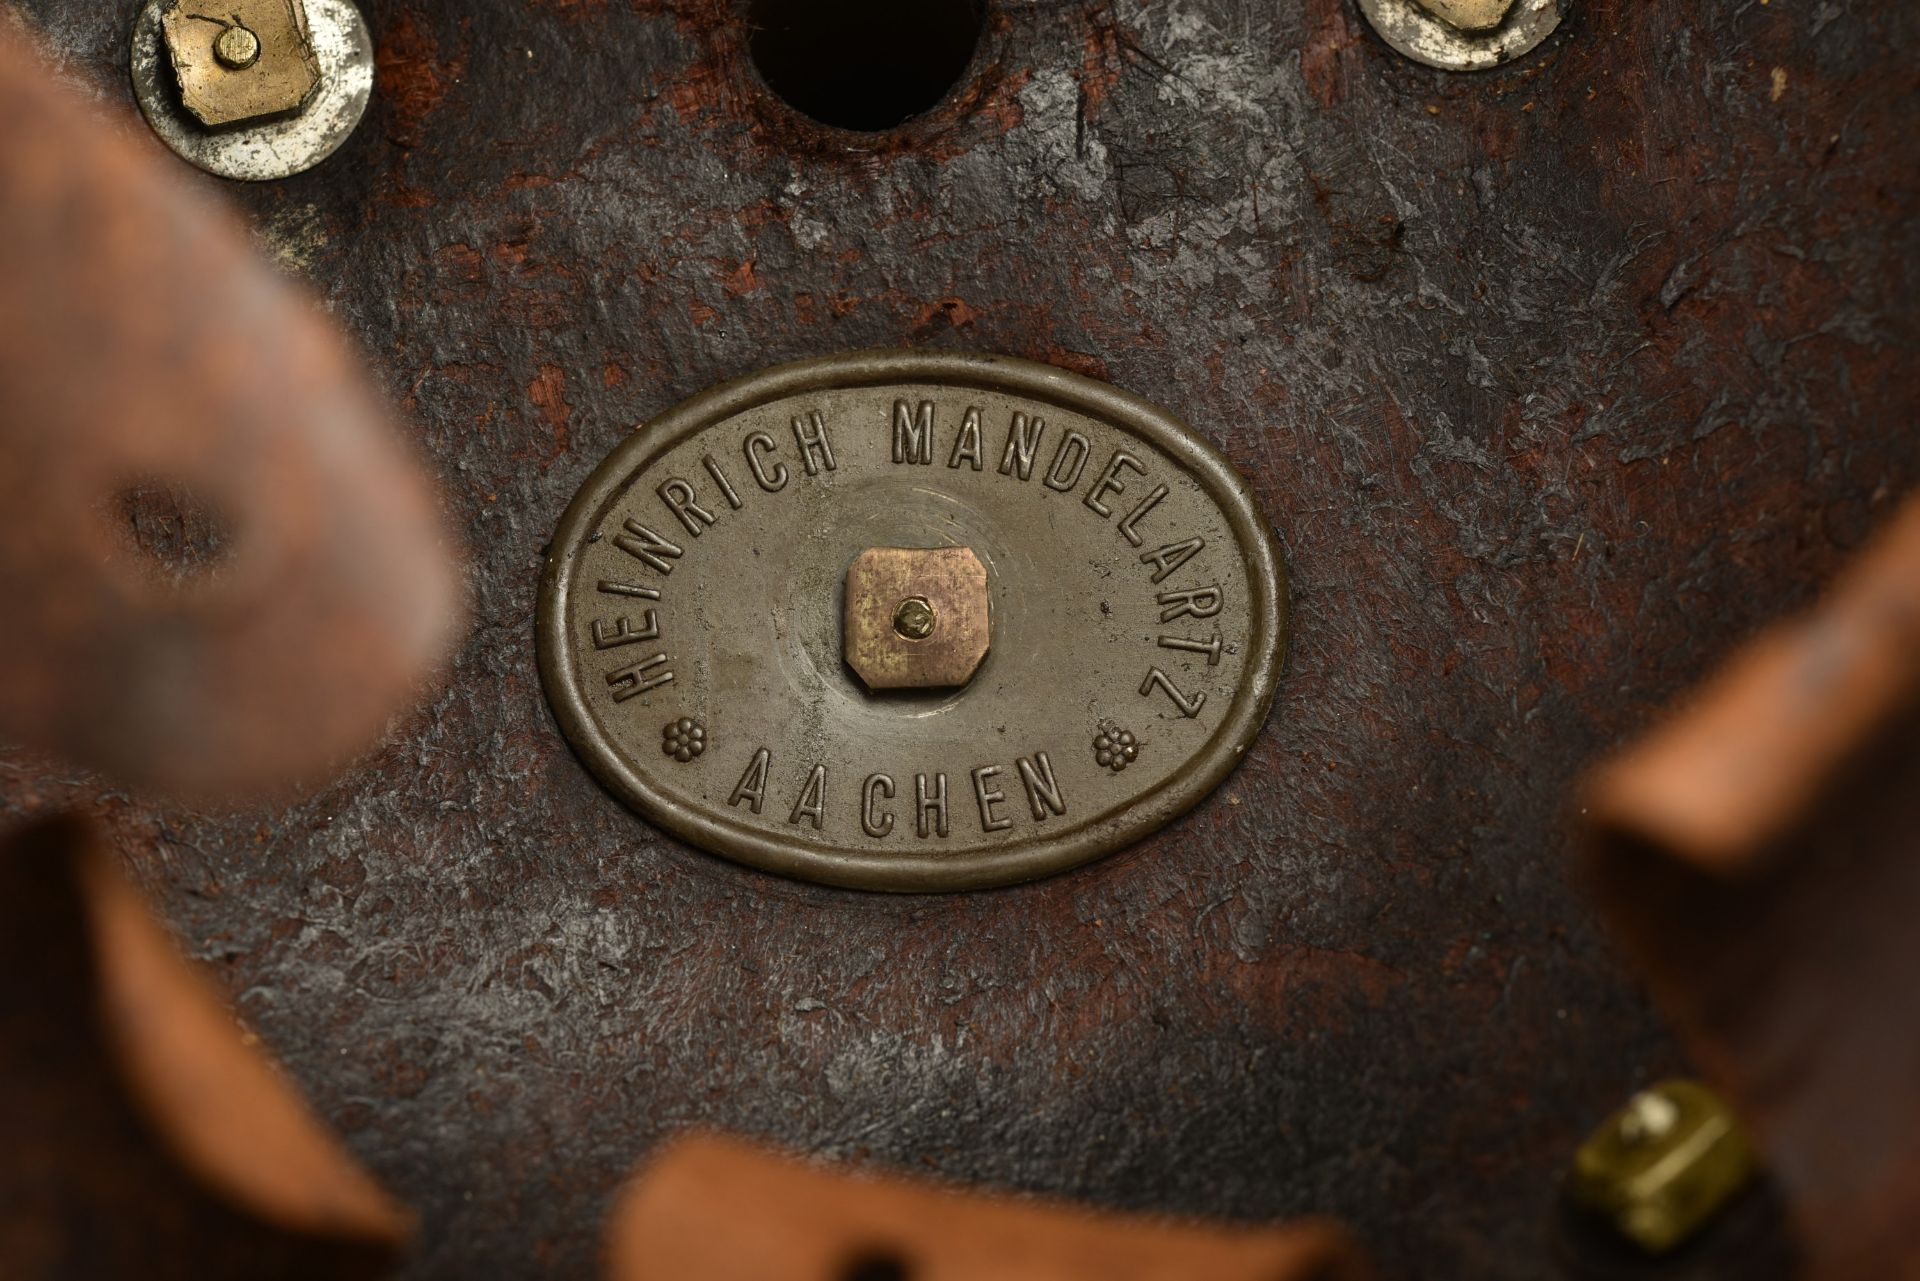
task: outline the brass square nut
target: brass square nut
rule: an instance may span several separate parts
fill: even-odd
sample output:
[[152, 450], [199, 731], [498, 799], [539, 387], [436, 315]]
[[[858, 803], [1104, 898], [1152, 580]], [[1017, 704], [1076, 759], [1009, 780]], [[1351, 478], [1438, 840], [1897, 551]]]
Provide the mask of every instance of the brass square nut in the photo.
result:
[[302, 0], [178, 0], [160, 17], [165, 43], [186, 110], [203, 125], [213, 128], [298, 112], [306, 106], [320, 86], [319, 66], [309, 35]]
[[870, 689], [949, 688], [967, 684], [985, 657], [990, 643], [987, 569], [971, 549], [963, 547], [920, 548], [880, 548], [863, 551], [848, 570], [845, 586], [844, 649], [846, 661]]
[[1651, 1256], [1667, 1253], [1687, 1241], [1754, 1179], [1758, 1160], [1748, 1136], [1726, 1105], [1707, 1088], [1693, 1081], [1669, 1079], [1639, 1093], [1611, 1117], [1581, 1146], [1576, 1157], [1571, 1187], [1576, 1202], [1611, 1222], [1619, 1232]]

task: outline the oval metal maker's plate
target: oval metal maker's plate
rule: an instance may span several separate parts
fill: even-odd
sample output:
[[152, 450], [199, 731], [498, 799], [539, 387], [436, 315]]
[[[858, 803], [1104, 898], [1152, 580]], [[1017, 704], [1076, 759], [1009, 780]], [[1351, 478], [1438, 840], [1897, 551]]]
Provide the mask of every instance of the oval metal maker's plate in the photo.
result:
[[[549, 550], [537, 621], [542, 680], [563, 732], [603, 784], [646, 816], [695, 844], [765, 870], [846, 887], [903, 891], [961, 890], [1020, 882], [1081, 864], [1146, 836], [1205, 797], [1244, 755], [1271, 707], [1286, 644], [1286, 589], [1278, 550], [1250, 492], [1225, 460], [1170, 414], [1113, 387], [1048, 366], [991, 356], [869, 351], [773, 368], [698, 395], [633, 434], [596, 469], [565, 513]], [[990, 646], [968, 683], [956, 688], [871, 690], [845, 659], [842, 622], [848, 569], [871, 548], [969, 547], [986, 567]]]

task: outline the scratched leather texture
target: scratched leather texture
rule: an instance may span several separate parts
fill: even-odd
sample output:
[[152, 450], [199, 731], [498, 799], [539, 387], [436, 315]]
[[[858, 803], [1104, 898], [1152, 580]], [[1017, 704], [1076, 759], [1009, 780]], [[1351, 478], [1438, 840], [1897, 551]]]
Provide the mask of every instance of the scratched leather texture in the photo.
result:
[[[1497, 73], [1449, 77], [1391, 54], [1344, 0], [996, 3], [976, 71], [949, 106], [889, 143], [851, 148], [787, 115], [757, 87], [724, 0], [366, 0], [380, 66], [368, 119], [331, 163], [289, 182], [225, 190], [256, 221], [262, 246], [316, 290], [404, 411], [471, 549], [476, 626], [443, 691], [395, 724], [391, 744], [297, 807], [226, 814], [135, 797], [21, 753], [0, 757], [8, 817], [74, 804], [101, 815], [132, 871], [358, 1157], [425, 1220], [410, 1278], [586, 1276], [618, 1182], [669, 1133], [715, 1126], [831, 1157], [1119, 1206], [1263, 1220], [1324, 1213], [1351, 1222], [1390, 1276], [1532, 1278], [1547, 1275], [1553, 1181], [1581, 1135], [1638, 1084], [1681, 1065], [1571, 876], [1564, 799], [1583, 762], [1623, 741], [1762, 622], [1802, 604], [1919, 477], [1916, 10], [1896, 1], [1588, 0], [1541, 51]], [[575, 487], [628, 430], [691, 392], [774, 361], [879, 345], [1005, 351], [1106, 378], [1181, 413], [1251, 479], [1288, 553], [1294, 645], [1270, 726], [1240, 771], [1191, 816], [1127, 853], [1027, 888], [943, 898], [877, 898], [769, 879], [667, 840], [598, 789], [555, 731], [534, 672], [532, 618], [543, 545]], [[124, 64], [131, 0], [11, 0], [108, 111], [132, 114]]]

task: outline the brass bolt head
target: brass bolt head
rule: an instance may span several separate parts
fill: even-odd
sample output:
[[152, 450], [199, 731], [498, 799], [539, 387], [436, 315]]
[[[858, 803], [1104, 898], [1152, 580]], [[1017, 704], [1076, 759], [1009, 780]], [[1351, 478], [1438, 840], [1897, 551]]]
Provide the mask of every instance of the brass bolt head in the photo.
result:
[[1518, 0], [1414, 0], [1419, 8], [1464, 33], [1473, 34], [1485, 34], [1499, 27], [1507, 19]]
[[906, 598], [894, 614], [894, 630], [907, 640], [918, 641], [926, 640], [934, 631], [936, 619], [930, 603], [920, 596]]
[[226, 28], [214, 41], [214, 54], [220, 63], [230, 69], [242, 70], [253, 65], [259, 59], [261, 48], [258, 37], [243, 26], [233, 25]]
[[1639, 1093], [1612, 1116], [1578, 1149], [1570, 1189], [1575, 1202], [1603, 1217], [1650, 1256], [1668, 1253], [1691, 1238], [1754, 1179], [1758, 1166], [1753, 1145], [1727, 1106], [1703, 1084], [1684, 1080], [1668, 1080]]
[[966, 685], [988, 653], [990, 634], [987, 569], [971, 549], [962, 547], [935, 548], [871, 548], [855, 559], [846, 574], [842, 648], [846, 662], [870, 689], [949, 688]]

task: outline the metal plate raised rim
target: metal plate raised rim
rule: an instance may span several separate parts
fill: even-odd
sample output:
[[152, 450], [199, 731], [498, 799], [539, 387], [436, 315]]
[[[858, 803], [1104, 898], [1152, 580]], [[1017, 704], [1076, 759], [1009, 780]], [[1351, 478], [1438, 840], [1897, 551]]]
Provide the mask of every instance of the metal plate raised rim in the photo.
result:
[[[1037, 362], [995, 355], [878, 350], [847, 353], [774, 366], [700, 392], [639, 428], [598, 464], [568, 506], [549, 544], [536, 610], [537, 662], [550, 706], [570, 746], [606, 788], [649, 820], [692, 844], [765, 871], [846, 888], [902, 892], [948, 892], [1011, 885], [1069, 870], [1144, 839], [1206, 798], [1240, 761], [1265, 723], [1277, 690], [1289, 638], [1286, 579], [1278, 546], [1251, 491], [1229, 462], [1179, 418], [1145, 400], [1105, 383]], [[780, 840], [663, 794], [627, 764], [602, 732], [580, 693], [566, 632], [572, 568], [602, 511], [625, 489], [627, 478], [684, 439], [759, 405], [813, 390], [931, 381], [1015, 392], [1136, 431], [1192, 472], [1223, 512], [1249, 567], [1252, 656], [1225, 717], [1204, 748], [1162, 784], [1138, 797], [1117, 816], [1056, 836], [1016, 843], [990, 853], [877, 861], [869, 854], [823, 849]]]

